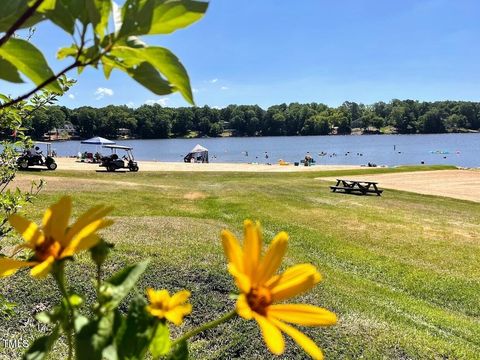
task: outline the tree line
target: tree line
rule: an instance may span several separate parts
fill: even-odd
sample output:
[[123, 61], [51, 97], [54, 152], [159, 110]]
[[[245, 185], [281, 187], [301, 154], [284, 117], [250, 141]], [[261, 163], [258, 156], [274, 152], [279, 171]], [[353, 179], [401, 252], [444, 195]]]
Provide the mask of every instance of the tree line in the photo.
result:
[[480, 102], [452, 101], [422, 102], [411, 100], [394, 100], [388, 103], [379, 102], [369, 105], [347, 102], [337, 107], [332, 107], [319, 103], [301, 104], [297, 103], [274, 105], [265, 110], [257, 105], [230, 105], [221, 109], [209, 107], [192, 107], [170, 108], [157, 105], [144, 105], [134, 109], [124, 106], [111, 105], [101, 108], [95, 108], [86, 106], [72, 109], [61, 106], [52, 106], [39, 110], [25, 125], [33, 138], [39, 139], [48, 131], [54, 128], [62, 128], [67, 122], [74, 125], [80, 137], [100, 136], [114, 138], [118, 136], [118, 128], [128, 129], [134, 137], [148, 139], [193, 136], [207, 136], [214, 137], [229, 133], [233, 136], [260, 136], [350, 134], [354, 128], [364, 133], [397, 133], [404, 134], [458, 132], [480, 129]]

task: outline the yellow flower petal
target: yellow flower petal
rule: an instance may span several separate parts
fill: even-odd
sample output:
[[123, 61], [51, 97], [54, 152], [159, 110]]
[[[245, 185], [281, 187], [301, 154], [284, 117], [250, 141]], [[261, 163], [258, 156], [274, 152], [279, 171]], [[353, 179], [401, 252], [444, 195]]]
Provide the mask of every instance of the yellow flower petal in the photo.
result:
[[30, 246], [34, 247], [33, 246], [41, 244], [45, 239], [43, 234], [35, 223], [30, 221], [19, 215], [15, 214], [9, 217], [9, 221], [13, 228], [28, 242]]
[[67, 232], [66, 239], [67, 243], [71, 241], [79, 232], [90, 224], [100, 219], [104, 218], [107, 214], [113, 210], [113, 207], [98, 206], [90, 209], [85, 213], [78, 218], [78, 219]]
[[159, 318], [162, 319], [165, 317], [165, 311], [162, 309], [155, 308], [150, 305], [146, 308], [151, 315]]
[[159, 305], [168, 304], [169, 300], [170, 300], [170, 296], [167, 290], [165, 289], [159, 290], [155, 290], [151, 288], [147, 288], [147, 295], [149, 299], [149, 302], [155, 305]]
[[308, 273], [314, 275], [317, 282], [321, 281], [321, 276], [316, 269], [312, 264], [297, 264], [297, 265], [290, 267], [283, 273], [279, 275], [274, 276], [264, 284], [269, 287], [273, 287], [280, 281], [285, 282], [299, 276], [304, 275]]
[[228, 266], [228, 270], [231, 275], [235, 278], [237, 287], [244, 293], [248, 293], [250, 291], [251, 287], [251, 283], [250, 279], [247, 275], [242, 273], [237, 269], [233, 263], [229, 263]]
[[267, 346], [272, 353], [278, 355], [282, 354], [284, 352], [285, 344], [283, 337], [279, 329], [271, 322], [267, 318], [256, 313], [253, 313], [254, 318], [257, 322], [261, 330], [263, 338]]
[[192, 309], [192, 305], [190, 304], [184, 304], [186, 305], [181, 305], [176, 307], [173, 309], [166, 312], [165, 313], [165, 318], [174, 324], [178, 326], [183, 322], [183, 317], [191, 313]]
[[230, 232], [224, 229], [221, 233], [222, 244], [224, 249], [224, 252], [227, 258], [229, 263], [233, 263], [238, 270], [243, 271], [243, 253], [238, 241], [234, 235]]
[[53, 211], [52, 207], [48, 207], [50, 208], [47, 208], [43, 216], [42, 221], [42, 228], [45, 234], [51, 234], [51, 220], [53, 216]]
[[285, 232], [279, 232], [273, 240], [267, 252], [262, 260], [258, 271], [256, 277], [258, 283], [263, 284], [273, 276], [278, 269], [285, 254], [287, 248], [288, 238], [288, 234]]
[[64, 247], [68, 245], [66, 242], [66, 232], [68, 225], [69, 219], [71, 214], [72, 202], [71, 198], [68, 196], [64, 196], [55, 204], [51, 208], [51, 214], [48, 227], [44, 229], [46, 236], [50, 235]]
[[191, 293], [187, 290], [183, 290], [176, 293], [170, 298], [168, 306], [169, 308], [173, 308], [180, 305], [184, 304], [189, 298], [191, 295]]
[[38, 278], [43, 278], [48, 275], [55, 260], [54, 256], [49, 256], [47, 259], [32, 268], [30, 273], [33, 277]]
[[249, 276], [252, 277], [256, 270], [258, 266], [262, 246], [261, 242], [261, 238], [259, 238], [259, 224], [255, 224], [250, 220], [245, 220], [244, 225], [244, 258], [243, 256], [244, 273]]
[[322, 308], [316, 306], [305, 304], [277, 304], [275, 305], [270, 305], [267, 310], [269, 319], [271, 317], [287, 322], [305, 326], [327, 326], [336, 324], [337, 320], [336, 316], [334, 313]]
[[[68, 246], [76, 250], [73, 252], [78, 252], [82, 249], [89, 249], [85, 246], [93, 244], [92, 246], [96, 244], [92, 239], [84, 240], [88, 238], [98, 230], [110, 225], [114, 222], [110, 220], [100, 219], [97, 220], [92, 222], [87, 225], [79, 231], [77, 233], [69, 242]], [[86, 240], [86, 242], [82, 247], [81, 243]]]
[[36, 264], [35, 262], [29, 262], [8, 258], [0, 258], [0, 277], [6, 277], [14, 274], [20, 268], [32, 266]]
[[238, 315], [247, 320], [251, 320], [253, 317], [253, 312], [250, 307], [249, 305], [245, 294], [241, 294], [238, 298], [236, 304], [236, 311]]
[[273, 301], [275, 302], [290, 298], [295, 296], [310, 289], [320, 281], [321, 277], [314, 266], [307, 264], [298, 265], [288, 269], [273, 282], [273, 284], [269, 284]]
[[319, 347], [308, 337], [300, 331], [291, 326], [284, 323], [278, 320], [269, 318], [273, 325], [277, 327], [289, 336], [310, 355], [313, 359], [317, 359], [319, 360], [323, 359], [323, 354]]
[[72, 242], [63, 250], [59, 258], [63, 258], [67, 257], [72, 256], [76, 253], [80, 252], [84, 250], [87, 250], [97, 245], [100, 240], [99, 236], [95, 234], [92, 234], [84, 238], [79, 238], [78, 241]]

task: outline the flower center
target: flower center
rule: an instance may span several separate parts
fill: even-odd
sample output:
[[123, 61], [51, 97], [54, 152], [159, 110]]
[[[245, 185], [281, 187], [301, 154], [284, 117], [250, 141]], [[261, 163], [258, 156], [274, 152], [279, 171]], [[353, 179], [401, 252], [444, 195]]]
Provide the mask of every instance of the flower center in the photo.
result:
[[272, 302], [272, 298], [269, 289], [261, 286], [257, 287], [252, 287], [252, 288], [247, 296], [247, 301], [251, 309], [256, 312], [262, 315], [266, 315], [266, 309]]
[[54, 258], [58, 258], [60, 254], [61, 248], [61, 246], [59, 242], [50, 239], [46, 239], [42, 244], [38, 245], [35, 249], [35, 256], [38, 261], [42, 261], [46, 260], [49, 256], [53, 256]]

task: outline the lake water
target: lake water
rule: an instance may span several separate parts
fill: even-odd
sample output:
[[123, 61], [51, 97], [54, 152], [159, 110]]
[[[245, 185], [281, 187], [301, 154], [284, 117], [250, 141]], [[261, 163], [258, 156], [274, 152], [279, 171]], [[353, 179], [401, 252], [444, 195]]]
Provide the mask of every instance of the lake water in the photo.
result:
[[[133, 146], [136, 160], [148, 160], [174, 162], [183, 161], [183, 157], [198, 143], [209, 149], [210, 162], [235, 162], [239, 163], [258, 162], [263, 163], [267, 162], [274, 163], [281, 159], [290, 162], [300, 161], [308, 151], [319, 164], [342, 164], [361, 165], [370, 162], [379, 165], [395, 165], [420, 164], [423, 160], [424, 164], [448, 164], [469, 167], [480, 167], [480, 133], [467, 134], [402, 135], [320, 136], [264, 137], [214, 138], [186, 139], [130, 140], [116, 141], [120, 145]], [[79, 141], [54, 142], [53, 147], [60, 156], [68, 156], [75, 155], [80, 151], [94, 152], [98, 149], [107, 154], [110, 150], [88, 145], [81, 145]], [[327, 156], [318, 156], [322, 152], [326, 152]]]

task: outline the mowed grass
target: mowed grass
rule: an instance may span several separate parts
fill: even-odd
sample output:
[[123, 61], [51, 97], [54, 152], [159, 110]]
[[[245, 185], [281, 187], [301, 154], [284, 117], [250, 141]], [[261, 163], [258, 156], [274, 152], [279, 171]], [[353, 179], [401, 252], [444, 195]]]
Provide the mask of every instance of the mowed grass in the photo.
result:
[[[204, 321], [213, 319], [233, 308], [234, 303], [228, 296], [235, 288], [227, 272], [219, 237], [220, 229], [229, 228], [241, 237], [242, 222], [246, 217], [262, 221], [266, 244], [278, 231], [285, 230], [290, 234], [289, 250], [283, 266], [308, 262], [318, 266], [324, 280], [311, 292], [294, 300], [326, 307], [338, 314], [338, 325], [330, 328], [303, 328], [324, 350], [326, 357], [332, 359], [479, 359], [480, 350], [480, 203], [388, 190], [381, 197], [334, 194], [329, 191], [330, 182], [315, 180], [319, 176], [351, 176], [373, 170], [363, 169], [334, 172], [318, 172], [283, 174], [219, 173], [130, 173], [60, 172], [40, 174], [47, 180], [47, 187], [25, 212], [38, 220], [46, 207], [64, 194], [74, 195], [75, 217], [94, 204], [113, 204], [115, 225], [104, 231], [105, 238], [116, 245], [105, 269], [108, 275], [123, 266], [149, 257], [152, 261], [138, 288], [141, 293], [146, 286], [173, 290], [191, 289], [194, 311], [176, 335]], [[254, 321], [235, 320], [196, 337], [190, 345], [193, 359], [270, 358]], [[33, 281], [24, 272], [2, 281], [1, 294], [18, 304], [17, 315], [3, 321], [4, 328], [19, 329], [28, 337], [40, 331], [30, 323], [22, 327], [32, 312], [51, 306], [59, 297], [51, 281]], [[88, 254], [83, 254], [69, 267], [72, 288], [87, 293], [87, 303], [92, 301], [94, 292], [91, 279], [94, 273]], [[283, 359], [302, 359], [307, 357], [293, 342], [289, 342]], [[392, 169], [379, 171], [411, 171], [419, 168]], [[59, 346], [52, 358], [58, 358], [64, 349]], [[12, 244], [19, 239], [9, 239], [6, 243]]]

